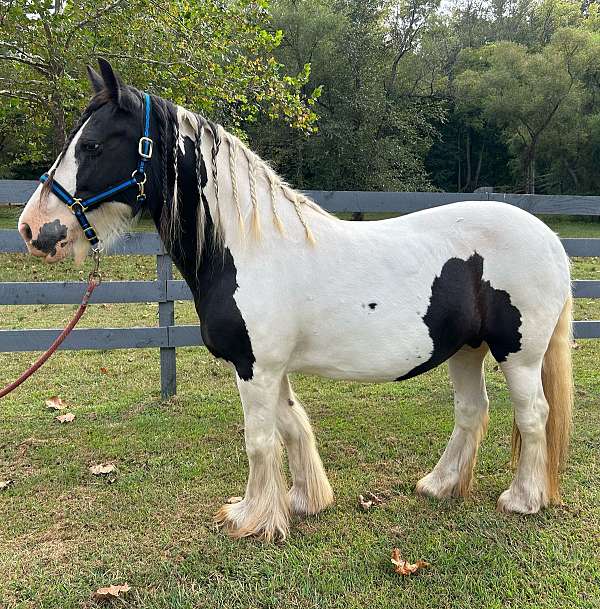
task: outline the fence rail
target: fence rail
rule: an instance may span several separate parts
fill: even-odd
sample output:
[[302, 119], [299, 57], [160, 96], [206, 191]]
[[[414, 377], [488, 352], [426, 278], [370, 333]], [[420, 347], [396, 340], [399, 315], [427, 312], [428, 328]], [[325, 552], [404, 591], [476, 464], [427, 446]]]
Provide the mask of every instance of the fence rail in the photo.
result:
[[[159, 306], [158, 326], [137, 328], [94, 328], [74, 330], [60, 348], [68, 350], [100, 349], [160, 348], [161, 392], [164, 398], [176, 394], [176, 351], [178, 347], [203, 345], [199, 325], [175, 325], [175, 301], [192, 300], [192, 295], [185, 282], [173, 279], [173, 265], [156, 233], [133, 233], [125, 236], [109, 250], [108, 255], [146, 255], [157, 256], [157, 279], [148, 281], [108, 281], [98, 287], [92, 296], [91, 303], [130, 303], [157, 302]], [[391, 193], [309, 191], [308, 194], [328, 210], [334, 212], [383, 212], [408, 213], [462, 200], [498, 200], [540, 214], [600, 215], [600, 197], [573, 197], [530, 195], [504, 195], [493, 193]], [[75, 304], [80, 302], [84, 286], [83, 282], [0, 282], [0, 305]], [[0, 352], [42, 351], [57, 337], [59, 329], [0, 330]], [[37, 186], [36, 182], [0, 180], [0, 203], [23, 203]], [[600, 256], [600, 239], [584, 238], [561, 239], [570, 257]], [[26, 252], [23, 242], [16, 230], [0, 230], [0, 254]], [[600, 298], [600, 280], [580, 280], [573, 282], [574, 298]], [[574, 322], [575, 338], [600, 338], [600, 320]]]

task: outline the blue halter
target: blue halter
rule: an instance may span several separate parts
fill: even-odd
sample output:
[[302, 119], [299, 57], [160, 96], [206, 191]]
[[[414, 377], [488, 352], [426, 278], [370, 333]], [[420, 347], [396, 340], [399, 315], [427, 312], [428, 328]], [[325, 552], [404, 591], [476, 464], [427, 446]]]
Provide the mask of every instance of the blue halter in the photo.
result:
[[[145, 170], [147, 161], [151, 159], [153, 151], [153, 140], [149, 137], [150, 127], [151, 99], [149, 93], [144, 93], [145, 119], [143, 136], [139, 139], [138, 152], [140, 159], [137, 167], [133, 172], [131, 178], [86, 199], [77, 198], [69, 194], [54, 178], [49, 186], [52, 191], [71, 211], [75, 216], [89, 242], [94, 250], [99, 250], [97, 246], [100, 241], [95, 230], [86, 217], [86, 212], [98, 205], [113, 195], [137, 184], [139, 191], [136, 202], [142, 206], [146, 199], [144, 187], [147, 179]], [[40, 177], [40, 182], [45, 183], [50, 179], [47, 173]]]

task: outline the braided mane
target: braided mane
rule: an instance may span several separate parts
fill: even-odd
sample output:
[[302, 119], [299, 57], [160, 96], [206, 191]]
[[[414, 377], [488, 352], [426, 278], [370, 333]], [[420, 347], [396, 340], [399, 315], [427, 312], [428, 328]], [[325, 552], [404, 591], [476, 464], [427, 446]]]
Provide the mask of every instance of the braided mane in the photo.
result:
[[[247, 162], [251, 218], [250, 234], [257, 240], [261, 238], [262, 232], [260, 211], [261, 205], [257, 191], [259, 178], [264, 179], [268, 185], [269, 197], [269, 204], [274, 225], [282, 236], [286, 235], [285, 227], [278, 209], [278, 201], [284, 200], [290, 203], [303, 228], [307, 241], [315, 244], [315, 239], [304, 210], [310, 208], [329, 217], [328, 213], [306, 196], [290, 187], [269, 165], [247, 147], [239, 138], [228, 132], [220, 125], [216, 124], [200, 115], [178, 106], [176, 112], [180, 121], [187, 121], [193, 135], [199, 193], [199, 203], [196, 212], [196, 227], [197, 259], [200, 260], [206, 222], [206, 212], [205, 205], [209, 195], [213, 197], [214, 204], [211, 208], [214, 244], [222, 247], [224, 243], [224, 226], [223, 215], [227, 210], [225, 206], [230, 205], [235, 216], [238, 229], [242, 235], [246, 235], [246, 229], [241, 198], [239, 176], [239, 162], [242, 158]], [[171, 245], [182, 234], [179, 219], [180, 214], [178, 193], [174, 193], [171, 205], [167, 207], [167, 221], [168, 227], [160, 231], [162, 236], [169, 235]], [[220, 193], [220, 180], [224, 178], [219, 173], [217, 160], [226, 155], [226, 165], [229, 175], [231, 190], [231, 201], [223, 199]], [[202, 147], [204, 136], [210, 137], [210, 156], [205, 168]], [[212, 188], [210, 193], [206, 193], [206, 183], [202, 183], [202, 171], [209, 171], [212, 179]], [[180, 145], [184, 136], [179, 124], [172, 127]], [[173, 160], [175, 177], [173, 181], [177, 182], [177, 163]]]

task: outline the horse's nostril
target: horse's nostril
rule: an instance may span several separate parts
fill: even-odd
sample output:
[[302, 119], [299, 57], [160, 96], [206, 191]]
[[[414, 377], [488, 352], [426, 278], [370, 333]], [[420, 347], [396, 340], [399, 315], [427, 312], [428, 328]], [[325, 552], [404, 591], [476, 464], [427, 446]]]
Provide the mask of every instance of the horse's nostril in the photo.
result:
[[31, 229], [29, 225], [25, 223], [23, 223], [19, 225], [19, 231], [24, 240], [28, 242], [31, 241], [32, 237], [32, 233]]

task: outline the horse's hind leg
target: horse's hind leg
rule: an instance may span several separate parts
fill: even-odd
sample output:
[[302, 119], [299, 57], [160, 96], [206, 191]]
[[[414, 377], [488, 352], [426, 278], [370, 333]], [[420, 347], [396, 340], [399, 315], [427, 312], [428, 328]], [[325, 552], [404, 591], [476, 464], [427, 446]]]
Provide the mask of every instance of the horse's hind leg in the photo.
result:
[[515, 413], [515, 423], [519, 430], [521, 439], [520, 456], [515, 476], [509, 488], [500, 495], [498, 502], [498, 510], [525, 513], [534, 513], [549, 503], [547, 476], [546, 422], [548, 417], [549, 407], [543, 389], [541, 372], [542, 356], [532, 361], [519, 353], [509, 357], [508, 361], [502, 363], [501, 368], [506, 378]]
[[445, 451], [434, 469], [417, 483], [416, 489], [418, 493], [438, 498], [464, 496], [470, 491], [473, 470], [480, 441], [486, 430], [488, 418], [488, 403], [483, 367], [484, 358], [489, 349], [485, 344], [475, 350], [466, 346], [448, 360], [450, 376], [454, 387], [455, 419], [455, 426]]
[[293, 485], [289, 492], [290, 506], [292, 511], [297, 514], [308, 515], [316, 514], [330, 505], [333, 501], [333, 493], [317, 449], [314, 435], [307, 415], [299, 400], [294, 393], [287, 377], [282, 378], [278, 410], [277, 427], [286, 447]]
[[215, 517], [217, 524], [226, 528], [232, 537], [241, 537], [255, 535], [270, 540], [276, 537], [285, 537], [288, 531], [289, 515], [289, 501], [282, 466], [281, 440], [277, 427], [277, 414], [282, 374], [259, 369], [255, 366], [253, 380], [247, 381], [236, 378], [244, 412], [246, 449], [249, 465], [249, 473], [245, 496], [241, 502], [224, 505]]

